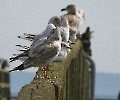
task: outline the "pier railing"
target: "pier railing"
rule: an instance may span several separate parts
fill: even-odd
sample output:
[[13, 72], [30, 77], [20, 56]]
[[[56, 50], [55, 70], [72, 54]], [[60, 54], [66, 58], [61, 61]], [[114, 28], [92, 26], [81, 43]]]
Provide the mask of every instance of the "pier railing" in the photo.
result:
[[21, 90], [19, 91], [17, 100], [92, 100], [90, 96], [91, 78], [90, 72], [87, 59], [82, 47], [81, 43], [79, 40], [75, 43], [76, 44], [71, 46], [72, 50], [71, 51], [68, 55], [65, 61], [61, 62], [54, 62], [50, 68], [50, 69], [47, 74], [46, 73], [47, 78], [44, 78], [43, 75], [44, 69], [43, 71], [40, 67], [38, 70], [35, 77], [31, 83], [24, 86], [23, 86]]

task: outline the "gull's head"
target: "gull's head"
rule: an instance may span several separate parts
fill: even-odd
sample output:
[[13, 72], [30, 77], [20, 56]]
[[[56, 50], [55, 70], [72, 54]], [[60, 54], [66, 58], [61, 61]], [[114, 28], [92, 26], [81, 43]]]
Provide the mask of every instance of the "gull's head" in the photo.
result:
[[50, 24], [48, 24], [46, 29], [46, 33], [49, 34], [51, 31], [52, 30], [55, 28], [56, 28], [52, 23]]
[[67, 27], [69, 24], [67, 19], [65, 18], [61, 18], [61, 25], [59, 26], [63, 27]]
[[61, 18], [58, 16], [54, 16], [50, 18], [48, 24], [52, 23], [55, 27], [59, 26], [61, 22]]
[[72, 4], [69, 5], [65, 8], [61, 9], [61, 11], [66, 11], [70, 14], [74, 14], [75, 16], [76, 12], [76, 6]]
[[81, 9], [80, 9], [74, 5], [72, 4], [69, 5], [65, 8], [61, 9], [61, 11], [67, 11], [69, 13], [67, 14], [72, 14], [77, 16], [77, 18], [81, 20], [82, 19], [86, 20], [85, 19], [85, 14], [83, 10]]
[[55, 29], [51, 30], [49, 38], [54, 40], [57, 41], [61, 41], [61, 35], [60, 28], [56, 27], [58, 28], [53, 28]]
[[68, 43], [62, 42], [61, 45], [61, 47], [63, 47], [67, 49], [72, 49]]

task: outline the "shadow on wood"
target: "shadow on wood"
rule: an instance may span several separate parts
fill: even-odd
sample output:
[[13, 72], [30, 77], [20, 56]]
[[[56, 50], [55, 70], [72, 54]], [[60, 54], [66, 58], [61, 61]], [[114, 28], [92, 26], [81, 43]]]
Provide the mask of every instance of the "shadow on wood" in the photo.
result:
[[43, 71], [39, 68], [37, 72], [35, 77], [31, 83], [24, 86], [23, 87], [18, 94], [18, 96], [17, 100], [88, 100], [89, 98], [89, 68], [88, 68], [86, 56], [84, 52], [80, 41], [79, 40], [75, 43], [76, 44], [71, 46], [72, 50], [71, 51], [68, 55], [65, 61], [61, 62], [56, 62], [52, 63], [52, 67], [50, 67], [50, 71], [48, 73], [48, 77], [46, 78], [43, 77]]

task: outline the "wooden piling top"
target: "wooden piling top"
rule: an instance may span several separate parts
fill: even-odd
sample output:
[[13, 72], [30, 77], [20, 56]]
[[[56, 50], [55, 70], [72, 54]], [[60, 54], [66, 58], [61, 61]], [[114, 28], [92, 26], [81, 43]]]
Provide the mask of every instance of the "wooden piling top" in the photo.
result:
[[[24, 86], [22, 88], [18, 94], [18, 96], [17, 100], [58, 100], [55, 98], [59, 98], [59, 100], [62, 100], [63, 90], [66, 78], [66, 72], [68, 68], [70, 65], [71, 60], [75, 58], [77, 55], [81, 47], [81, 43], [79, 40], [74, 44], [76, 45], [72, 44], [71, 47], [72, 48], [71, 52], [70, 52], [65, 60], [61, 62], [53, 62], [51, 68], [50, 66], [50, 70], [47, 75], [47, 78], [44, 78], [43, 76], [43, 72], [40, 67], [36, 73], [36, 76], [35, 77], [31, 83]], [[55, 91], [55, 89], [58, 89], [58, 96], [57, 93]]]

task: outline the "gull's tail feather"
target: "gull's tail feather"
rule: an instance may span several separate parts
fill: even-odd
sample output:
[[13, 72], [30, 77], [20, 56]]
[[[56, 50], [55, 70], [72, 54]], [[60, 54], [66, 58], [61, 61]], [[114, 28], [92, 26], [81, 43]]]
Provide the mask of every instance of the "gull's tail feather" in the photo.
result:
[[21, 54], [19, 54], [13, 54], [13, 56], [17, 56]]
[[20, 51], [24, 52], [28, 49], [21, 49], [17, 50]]
[[29, 36], [30, 38], [30, 36], [34, 37], [36, 35], [24, 33], [25, 36]]
[[11, 57], [9, 63], [14, 61], [18, 59], [20, 57], [18, 56], [14, 56], [16, 57]]
[[9, 62], [12, 62], [20, 58], [21, 57], [28, 57], [28, 55], [29, 49], [26, 50], [26, 51], [20, 54], [15, 54], [14, 53], [15, 57], [11, 57]]
[[28, 46], [25, 46], [17, 44], [16, 46], [26, 49], [30, 49], [29, 48]]
[[20, 71], [26, 69], [24, 67], [24, 63], [22, 63], [22, 64], [16, 67], [9, 71], [10, 72], [18, 70]]
[[17, 37], [25, 40], [33, 41], [34, 37], [30, 36], [19, 36]]

